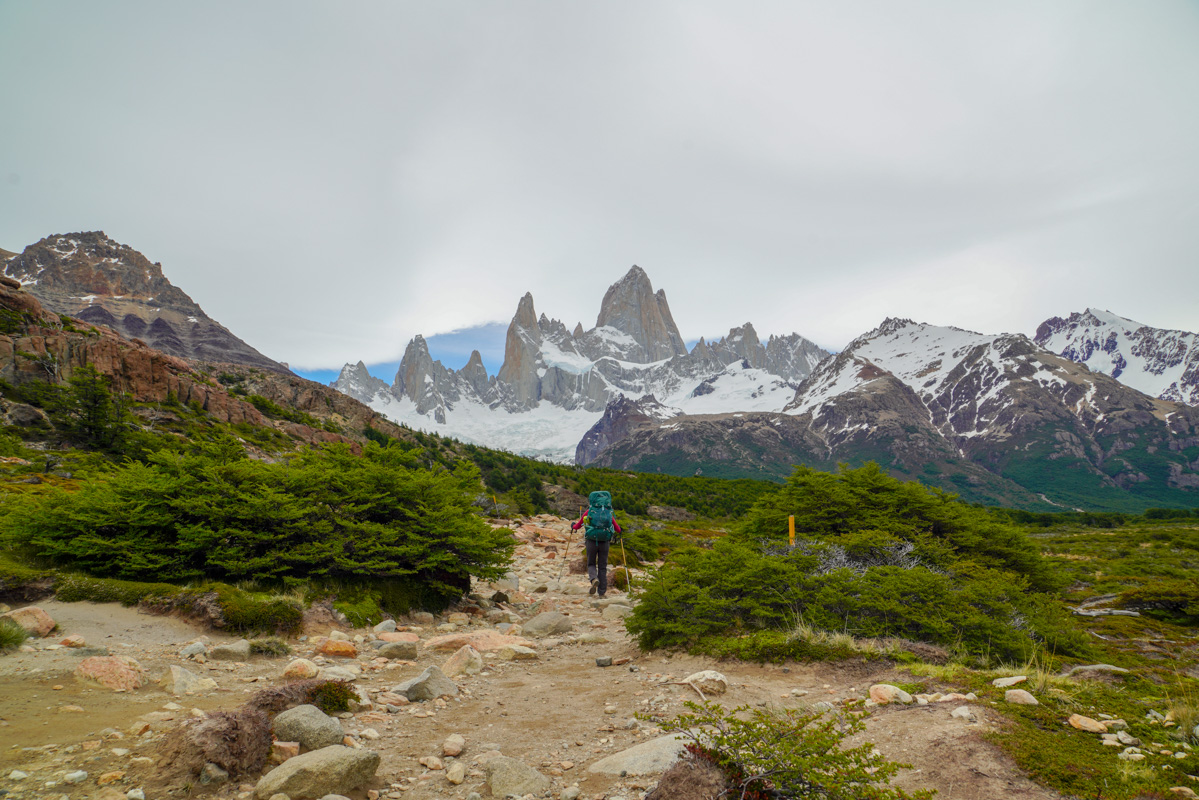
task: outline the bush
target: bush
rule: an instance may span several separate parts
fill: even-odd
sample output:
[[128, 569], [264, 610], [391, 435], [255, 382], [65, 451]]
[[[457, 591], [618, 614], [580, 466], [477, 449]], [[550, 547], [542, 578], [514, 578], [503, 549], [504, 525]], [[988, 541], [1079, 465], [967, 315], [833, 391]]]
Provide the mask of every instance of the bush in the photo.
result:
[[819, 712], [802, 712], [794, 710], [771, 711], [743, 706], [728, 712], [716, 703], [684, 703], [689, 712], [663, 725], [664, 730], [681, 732], [690, 742], [686, 747], [693, 756], [710, 762], [722, 771], [729, 787], [728, 796], [745, 800], [772, 800], [776, 798], [821, 797], [850, 799], [868, 797], [877, 800], [924, 800], [933, 796], [930, 790], [920, 790], [911, 795], [888, 785], [899, 769], [910, 766], [883, 760], [869, 743], [851, 747], [842, 746], [844, 739], [865, 729], [860, 715], [824, 716]]
[[356, 691], [351, 682], [336, 680], [320, 682], [309, 691], [309, 702], [328, 715], [349, 711], [351, 701], [355, 701], [359, 698]]
[[1194, 624], [1199, 621], [1199, 579], [1156, 580], [1146, 585], [1122, 592], [1119, 598], [1120, 605], [1125, 608], [1141, 610], [1150, 615], [1159, 617], [1182, 624]]
[[0, 652], [11, 650], [20, 647], [30, 636], [29, 632], [15, 622], [9, 619], [0, 619]]

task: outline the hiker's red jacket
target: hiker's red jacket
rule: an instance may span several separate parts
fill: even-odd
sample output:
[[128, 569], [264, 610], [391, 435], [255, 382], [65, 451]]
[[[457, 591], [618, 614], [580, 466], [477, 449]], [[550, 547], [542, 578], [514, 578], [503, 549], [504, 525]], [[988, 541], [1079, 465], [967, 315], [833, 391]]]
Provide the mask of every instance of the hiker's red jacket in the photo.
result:
[[[583, 520], [587, 517], [587, 513], [585, 510], [578, 520], [571, 525], [571, 531], [577, 531], [584, 525]], [[616, 533], [622, 533], [622, 529], [614, 518], [613, 520], [613, 528]]]

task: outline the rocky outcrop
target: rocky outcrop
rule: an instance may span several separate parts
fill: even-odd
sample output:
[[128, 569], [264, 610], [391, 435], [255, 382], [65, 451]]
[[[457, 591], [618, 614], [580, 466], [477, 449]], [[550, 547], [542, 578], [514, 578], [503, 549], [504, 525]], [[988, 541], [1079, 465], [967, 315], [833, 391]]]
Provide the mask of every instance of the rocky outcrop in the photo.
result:
[[630, 338], [632, 343], [622, 342], [621, 354], [625, 360], [641, 363], [653, 362], [685, 355], [687, 351], [669, 308], [664, 290], [660, 289], [655, 293], [648, 276], [639, 266], [634, 265], [625, 276], [610, 287], [603, 298], [596, 324], [597, 329], [611, 329]]
[[243, 364], [273, 371], [290, 372], [285, 366], [263, 355], [210, 317], [184, 292], [164, 277], [161, 263], [153, 263], [133, 248], [113, 241], [101, 231], [48, 236], [6, 261], [3, 274], [19, 281], [49, 311], [113, 329], [126, 338], [140, 340], [156, 350], [182, 358]]

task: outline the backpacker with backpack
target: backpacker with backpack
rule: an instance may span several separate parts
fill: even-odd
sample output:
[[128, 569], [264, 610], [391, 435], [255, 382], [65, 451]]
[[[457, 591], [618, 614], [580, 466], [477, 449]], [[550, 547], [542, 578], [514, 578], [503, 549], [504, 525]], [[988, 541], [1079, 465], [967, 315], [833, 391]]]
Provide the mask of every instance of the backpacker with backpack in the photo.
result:
[[586, 528], [585, 537], [596, 541], [611, 541], [614, 530], [611, 494], [607, 491], [594, 491], [589, 494], [588, 500], [589, 506], [587, 513], [588, 521]]

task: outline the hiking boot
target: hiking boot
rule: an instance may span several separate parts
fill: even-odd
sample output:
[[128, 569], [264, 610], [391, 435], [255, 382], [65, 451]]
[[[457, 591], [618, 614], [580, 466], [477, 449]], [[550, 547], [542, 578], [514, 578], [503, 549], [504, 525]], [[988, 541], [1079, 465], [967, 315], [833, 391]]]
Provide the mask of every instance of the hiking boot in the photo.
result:
[[590, 584], [589, 594], [595, 595], [598, 587], [598, 579], [591, 579]]

